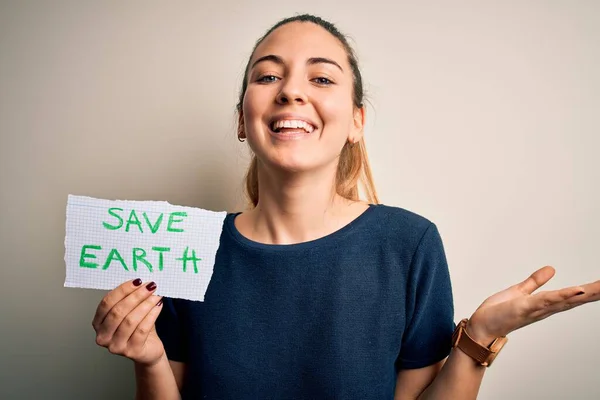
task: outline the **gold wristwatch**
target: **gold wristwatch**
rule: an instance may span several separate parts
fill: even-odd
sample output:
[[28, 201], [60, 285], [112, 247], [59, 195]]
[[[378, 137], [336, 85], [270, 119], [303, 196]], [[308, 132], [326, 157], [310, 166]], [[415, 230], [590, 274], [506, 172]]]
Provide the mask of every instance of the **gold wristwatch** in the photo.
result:
[[506, 336], [497, 338], [487, 347], [480, 344], [470, 337], [466, 331], [466, 326], [469, 319], [463, 319], [457, 326], [453, 334], [452, 341], [452, 347], [454, 348], [458, 347], [461, 351], [471, 357], [480, 365], [487, 367], [491, 366], [494, 360], [508, 340]]

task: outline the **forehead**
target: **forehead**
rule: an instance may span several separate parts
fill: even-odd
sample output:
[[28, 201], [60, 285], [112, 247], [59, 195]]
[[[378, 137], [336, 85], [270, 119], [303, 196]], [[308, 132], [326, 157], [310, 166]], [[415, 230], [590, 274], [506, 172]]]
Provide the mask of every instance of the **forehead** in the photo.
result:
[[271, 32], [259, 45], [253, 55], [251, 62], [259, 58], [268, 54], [273, 54], [281, 56], [286, 60], [296, 57], [304, 59], [311, 57], [325, 57], [333, 59], [343, 66], [347, 64], [347, 59], [346, 52], [342, 44], [336, 37], [320, 26], [313, 23], [296, 21], [284, 25]]

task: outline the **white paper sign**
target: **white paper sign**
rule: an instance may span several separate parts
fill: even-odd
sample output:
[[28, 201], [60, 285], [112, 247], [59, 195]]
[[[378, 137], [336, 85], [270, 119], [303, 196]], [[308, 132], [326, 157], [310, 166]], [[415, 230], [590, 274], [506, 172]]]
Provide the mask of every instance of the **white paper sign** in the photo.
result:
[[65, 249], [66, 276], [64, 287], [72, 287], [111, 290], [129, 279], [141, 278], [145, 282], [154, 281], [157, 285], [156, 295], [202, 301], [212, 275], [215, 258], [226, 213], [173, 205], [163, 201], [145, 201], [107, 200], [81, 196], [69, 195], [67, 203]]

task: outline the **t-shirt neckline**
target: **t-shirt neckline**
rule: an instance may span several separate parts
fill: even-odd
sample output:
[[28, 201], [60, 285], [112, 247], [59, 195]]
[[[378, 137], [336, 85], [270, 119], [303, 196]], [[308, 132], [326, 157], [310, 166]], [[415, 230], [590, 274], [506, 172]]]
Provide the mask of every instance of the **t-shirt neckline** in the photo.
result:
[[236, 217], [243, 212], [238, 212], [228, 215], [225, 226], [233, 238], [239, 243], [247, 247], [264, 250], [277, 251], [287, 251], [310, 248], [330, 243], [345, 236], [359, 225], [371, 215], [377, 204], [368, 204], [368, 208], [347, 224], [337, 230], [319, 238], [304, 242], [289, 244], [270, 244], [258, 242], [250, 239], [240, 233], [234, 222]]

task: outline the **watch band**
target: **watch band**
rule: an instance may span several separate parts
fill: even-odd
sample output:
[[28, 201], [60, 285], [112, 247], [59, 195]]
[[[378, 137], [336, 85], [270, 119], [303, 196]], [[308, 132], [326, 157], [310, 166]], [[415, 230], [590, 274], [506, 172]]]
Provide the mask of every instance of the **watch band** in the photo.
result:
[[498, 353], [507, 341], [506, 337], [497, 338], [487, 347], [480, 344], [468, 335], [466, 328], [468, 319], [463, 319], [457, 326], [453, 336], [453, 348], [457, 347], [463, 352], [475, 360], [479, 365], [486, 366], [490, 366]]

